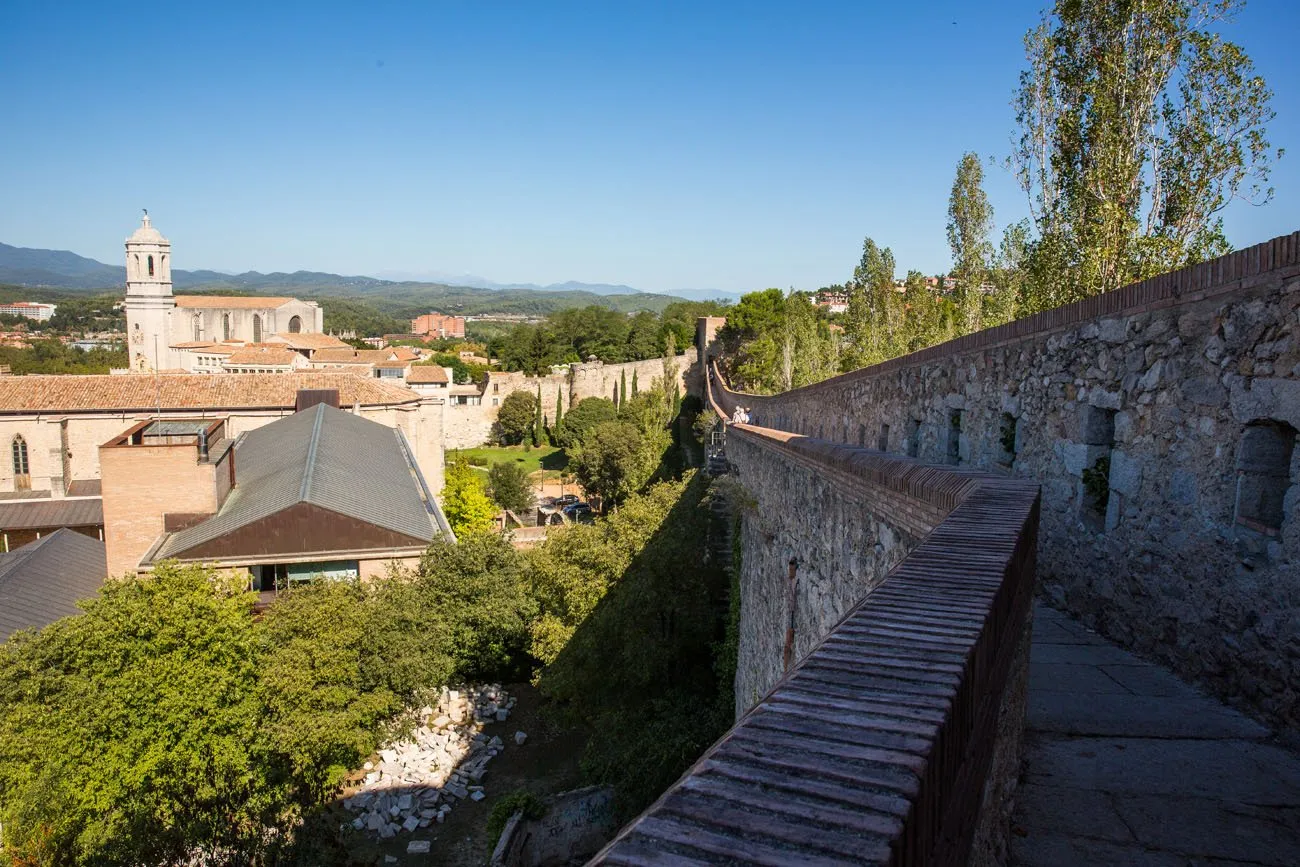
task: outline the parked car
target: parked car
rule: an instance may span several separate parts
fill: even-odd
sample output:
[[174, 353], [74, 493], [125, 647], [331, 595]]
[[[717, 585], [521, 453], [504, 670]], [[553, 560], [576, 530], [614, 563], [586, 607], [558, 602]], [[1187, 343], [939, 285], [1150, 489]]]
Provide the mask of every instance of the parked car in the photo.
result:
[[565, 507], [563, 510], [565, 517], [574, 522], [592, 523], [595, 519], [595, 510], [588, 504], [584, 502], [578, 502]]
[[566, 494], [558, 497], [554, 498], [555, 505], [561, 507], [566, 507], [580, 503], [580, 498], [576, 495], [570, 494]]

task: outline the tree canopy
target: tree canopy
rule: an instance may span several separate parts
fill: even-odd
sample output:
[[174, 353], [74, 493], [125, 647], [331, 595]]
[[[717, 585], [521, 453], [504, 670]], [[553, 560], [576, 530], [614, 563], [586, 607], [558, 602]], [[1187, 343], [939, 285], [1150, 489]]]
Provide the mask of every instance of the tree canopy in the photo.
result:
[[527, 438], [531, 439], [538, 410], [538, 402], [536, 397], [531, 391], [517, 390], [505, 396], [499, 408], [496, 424], [501, 442], [506, 445], [518, 445]]

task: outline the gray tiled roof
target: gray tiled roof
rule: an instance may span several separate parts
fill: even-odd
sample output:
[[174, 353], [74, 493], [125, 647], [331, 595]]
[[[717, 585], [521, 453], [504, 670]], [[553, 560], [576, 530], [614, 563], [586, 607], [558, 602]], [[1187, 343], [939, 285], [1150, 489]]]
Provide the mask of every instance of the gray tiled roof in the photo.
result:
[[19, 629], [44, 626], [60, 618], [79, 613], [75, 601], [95, 596], [106, 577], [106, 559], [104, 543], [68, 529], [60, 529], [0, 557], [0, 642]]
[[166, 538], [153, 560], [182, 555], [186, 551], [303, 502], [425, 541], [431, 541], [435, 533], [434, 505], [425, 503], [396, 429], [323, 404], [319, 404], [247, 433], [235, 445], [236, 486], [215, 516]]
[[33, 529], [57, 527], [98, 526], [104, 523], [101, 497], [21, 500], [0, 503], [0, 530]]

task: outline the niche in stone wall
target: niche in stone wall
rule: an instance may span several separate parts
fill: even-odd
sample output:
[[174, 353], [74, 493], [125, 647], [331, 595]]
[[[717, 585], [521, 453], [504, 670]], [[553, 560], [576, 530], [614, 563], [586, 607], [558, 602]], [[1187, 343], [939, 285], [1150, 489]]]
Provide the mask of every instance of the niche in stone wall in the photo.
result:
[[1080, 477], [1080, 500], [1079, 517], [1086, 526], [1096, 533], [1105, 530], [1107, 510], [1111, 495], [1110, 485], [1111, 455], [1114, 448], [1114, 428], [1115, 410], [1096, 406], [1082, 406], [1081, 410], [1079, 437], [1082, 442], [1084, 459]]
[[889, 451], [889, 440], [890, 426], [886, 423], [882, 423], [877, 444], [878, 451], [885, 452]]
[[1246, 530], [1266, 536], [1279, 535], [1285, 517], [1284, 506], [1286, 495], [1291, 484], [1291, 465], [1297, 432], [1290, 424], [1273, 420], [1259, 420], [1246, 426], [1239, 444], [1236, 466], [1237, 484], [1235, 503], [1235, 523]]
[[1018, 419], [1010, 413], [1003, 412], [1001, 417], [998, 446], [999, 450], [998, 462], [1008, 467], [1013, 466], [1017, 453]]
[[906, 452], [908, 457], [915, 458], [919, 458], [921, 423], [919, 419], [912, 418], [908, 420], [906, 431]]
[[949, 420], [946, 456], [947, 463], [954, 465], [959, 465], [961, 461], [960, 449], [963, 415], [963, 411], [959, 409], [952, 409], [949, 413]]
[[860, 424], [858, 430], [858, 446], [864, 448], [866, 443], [866, 424]]

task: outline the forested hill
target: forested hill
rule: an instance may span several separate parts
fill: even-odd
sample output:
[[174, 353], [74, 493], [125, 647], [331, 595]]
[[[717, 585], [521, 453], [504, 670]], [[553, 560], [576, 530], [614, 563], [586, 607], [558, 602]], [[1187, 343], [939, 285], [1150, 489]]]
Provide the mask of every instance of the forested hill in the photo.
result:
[[[270, 273], [250, 272], [234, 275], [210, 271], [172, 270], [176, 289], [223, 291], [248, 294], [289, 295], [302, 298], [347, 298], [368, 301], [385, 312], [403, 319], [432, 309], [465, 315], [504, 313], [542, 315], [557, 310], [596, 305], [623, 312], [646, 310], [658, 312], [679, 299], [671, 296], [640, 292], [607, 295], [581, 290], [545, 291], [528, 288], [493, 289], [420, 282], [401, 282], [317, 272]], [[125, 267], [108, 265], [70, 252], [16, 247], [0, 243], [0, 283], [77, 292], [121, 289], [125, 282]]]

